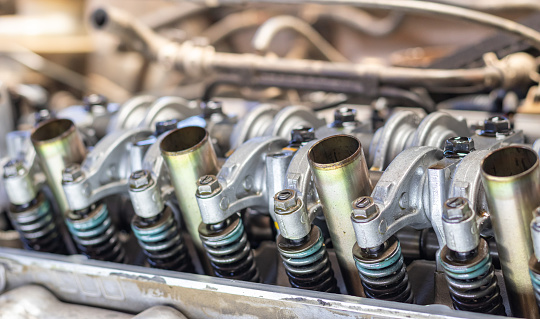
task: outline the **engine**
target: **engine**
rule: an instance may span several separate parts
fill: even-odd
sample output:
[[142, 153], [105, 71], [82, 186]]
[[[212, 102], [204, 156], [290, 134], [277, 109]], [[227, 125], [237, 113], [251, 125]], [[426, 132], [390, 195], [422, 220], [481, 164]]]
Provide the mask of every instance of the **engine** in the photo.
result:
[[6, 1], [0, 22], [7, 26], [0, 75], [0, 138], [0, 317], [5, 318], [379, 318], [475, 318], [506, 316], [540, 319], [540, 76], [538, 72], [540, 49], [540, 4], [532, 1], [307, 0], [140, 1]]

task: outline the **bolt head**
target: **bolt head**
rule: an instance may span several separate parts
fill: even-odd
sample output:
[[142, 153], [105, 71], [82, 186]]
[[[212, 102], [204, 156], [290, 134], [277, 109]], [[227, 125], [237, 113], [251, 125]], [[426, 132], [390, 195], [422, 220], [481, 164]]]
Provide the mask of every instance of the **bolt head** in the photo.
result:
[[70, 182], [75, 182], [82, 177], [82, 171], [80, 165], [75, 163], [69, 165], [63, 170], [62, 174], [62, 178], [63, 182], [72, 183]]
[[334, 121], [342, 123], [353, 122], [356, 120], [356, 110], [351, 108], [344, 107], [340, 107], [342, 108], [337, 109], [334, 114]]
[[218, 181], [216, 176], [212, 175], [206, 175], [201, 177], [200, 177], [198, 181], [197, 182], [197, 193], [200, 195], [208, 195], [212, 194], [221, 187]]
[[91, 94], [87, 96], [86, 96], [83, 101], [84, 105], [88, 108], [90, 108], [97, 105], [103, 106], [107, 106], [108, 102], [108, 100], [105, 96], [98, 94]]
[[176, 119], [169, 119], [171, 120], [161, 121], [156, 123], [155, 126], [155, 135], [158, 136], [164, 133], [177, 128], [177, 125], [179, 121]]
[[276, 193], [274, 197], [274, 206], [276, 210], [281, 211], [287, 211], [297, 206], [297, 192], [291, 189], [286, 189]]
[[291, 131], [291, 143], [296, 144], [298, 144], [308, 142], [315, 139], [315, 133], [312, 127], [301, 126], [303, 127], [296, 128]]
[[470, 208], [468, 200], [464, 198], [460, 197], [449, 198], [445, 203], [445, 208], [443, 212], [443, 220], [447, 222], [453, 223], [457, 223], [465, 220], [472, 216], [472, 212]]
[[54, 112], [47, 109], [42, 109], [40, 110], [34, 114], [35, 125], [36, 125], [47, 120], [49, 120], [55, 118], [55, 114]]
[[494, 136], [497, 134], [509, 134], [511, 131], [511, 124], [509, 120], [505, 117], [501, 116], [494, 116], [484, 121], [484, 130], [482, 131], [482, 135], [490, 136]]
[[24, 166], [22, 161], [18, 160], [10, 160], [9, 162], [5, 164], [4, 169], [4, 177], [7, 177], [6, 178], [19, 176], [24, 174], [26, 170]]
[[445, 141], [444, 153], [445, 157], [451, 158], [458, 157], [462, 157], [475, 150], [474, 145], [474, 140], [468, 137], [452, 137]]
[[144, 188], [148, 186], [152, 183], [152, 179], [151, 174], [149, 171], [145, 170], [140, 170], [133, 172], [130, 176], [129, 180], [129, 184], [131, 189], [139, 189]]
[[201, 102], [201, 109], [203, 110], [203, 114], [204, 118], [208, 118], [212, 116], [214, 114], [223, 114], [222, 103], [221, 101], [217, 101], [209, 100], [211, 101]]
[[378, 214], [379, 210], [372, 197], [367, 196], [363, 196], [355, 200], [352, 205], [352, 215], [355, 220], [359, 221], [363, 221], [369, 219], [377, 214]]

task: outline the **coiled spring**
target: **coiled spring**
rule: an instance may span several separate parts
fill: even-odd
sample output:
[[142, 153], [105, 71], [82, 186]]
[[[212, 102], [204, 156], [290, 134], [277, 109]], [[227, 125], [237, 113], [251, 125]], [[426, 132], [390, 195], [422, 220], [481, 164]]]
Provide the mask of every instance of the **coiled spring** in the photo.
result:
[[441, 262], [445, 270], [448, 285], [455, 309], [459, 310], [501, 315], [505, 315], [505, 310], [502, 301], [502, 299], [489, 252], [486, 241], [482, 239], [479, 246], [476, 256], [465, 260], [460, 260], [457, 258], [453, 258], [453, 253], [445, 246], [441, 251]]
[[64, 254], [66, 251], [64, 243], [55, 221], [54, 215], [50, 203], [41, 192], [37, 198], [25, 207], [12, 205], [9, 213], [9, 217], [13, 225], [20, 235], [25, 248], [38, 251]]
[[307, 240], [299, 245], [295, 245], [281, 236], [278, 237], [278, 248], [290, 282], [291, 287], [325, 292], [339, 293], [339, 290], [324, 243], [324, 239], [320, 230], [317, 226], [313, 226]]
[[260, 282], [259, 274], [243, 224], [239, 214], [235, 214], [221, 224], [215, 225], [209, 225], [202, 223], [199, 228], [199, 235], [206, 250], [212, 266], [214, 270], [214, 275], [218, 277], [255, 282]]
[[110, 218], [107, 207], [103, 204], [99, 204], [94, 208], [82, 211], [75, 211], [69, 212], [66, 221], [69, 230], [80, 252], [89, 257], [95, 259], [107, 261], [111, 261], [121, 263], [125, 261], [125, 252], [118, 237], [115, 227]]
[[359, 248], [357, 244], [354, 245], [353, 254], [366, 296], [370, 298], [391, 301], [395, 301], [409, 303], [413, 303], [413, 296], [405, 266], [399, 242], [395, 237], [391, 237], [382, 247], [375, 251], [366, 250]]
[[153, 218], [143, 218], [135, 215], [131, 225], [133, 231], [138, 240], [140, 246], [143, 250], [147, 258], [149, 265], [154, 268], [173, 270], [184, 272], [193, 272], [194, 270], [187, 248], [183, 241], [175, 220], [170, 209], [166, 208], [163, 212]]

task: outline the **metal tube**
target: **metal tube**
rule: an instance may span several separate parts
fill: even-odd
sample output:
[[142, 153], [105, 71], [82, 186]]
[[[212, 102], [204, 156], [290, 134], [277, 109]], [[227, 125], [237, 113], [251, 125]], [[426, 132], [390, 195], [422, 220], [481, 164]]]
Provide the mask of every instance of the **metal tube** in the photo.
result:
[[217, 157], [213, 147], [209, 139], [209, 134], [204, 128], [198, 127], [185, 127], [171, 131], [168, 135], [164, 137], [160, 145], [161, 153], [169, 170], [169, 172], [186, 227], [191, 237], [203, 266], [207, 267], [210, 265], [205, 265], [206, 258], [206, 254], [199, 236], [198, 228], [202, 221], [201, 216], [195, 195], [197, 190], [197, 181], [200, 176], [211, 174], [215, 175], [218, 171]]
[[62, 213], [65, 214], [69, 209], [68, 203], [62, 187], [62, 172], [67, 165], [75, 163], [81, 163], [85, 157], [86, 151], [84, 144], [73, 122], [67, 119], [52, 119], [39, 124], [31, 134], [31, 139], [37, 154], [41, 166], [47, 178], [47, 181]]
[[534, 209], [540, 205], [540, 172], [538, 155], [530, 148], [519, 146], [511, 146], [499, 149], [486, 156], [481, 164], [483, 184], [485, 188], [492, 223], [499, 252], [499, 256], [513, 315], [531, 318], [540, 318], [529, 275], [528, 261], [532, 253], [532, 243], [530, 229]]
[[361, 196], [369, 195], [372, 190], [368, 169], [361, 144], [355, 137], [348, 135], [335, 135], [321, 140], [312, 146], [308, 154], [308, 158], [317, 190], [323, 206], [323, 210], [340, 267], [349, 293], [356, 295], [362, 295], [361, 284], [352, 254], [353, 247], [356, 242], [356, 237], [350, 219], [352, 201]]

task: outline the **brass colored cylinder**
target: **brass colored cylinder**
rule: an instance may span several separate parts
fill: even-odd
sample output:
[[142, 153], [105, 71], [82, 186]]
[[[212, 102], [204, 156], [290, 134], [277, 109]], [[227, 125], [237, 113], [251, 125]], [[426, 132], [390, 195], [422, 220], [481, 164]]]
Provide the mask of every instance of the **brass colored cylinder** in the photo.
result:
[[[162, 141], [160, 145], [161, 152], [169, 171], [184, 222], [202, 261], [206, 261], [206, 254], [199, 236], [198, 229], [202, 220], [195, 194], [197, 190], [197, 181], [200, 176], [211, 174], [216, 175], [218, 171], [217, 157], [209, 138], [208, 132], [204, 128], [198, 127], [184, 127], [170, 132]], [[202, 265], [207, 268], [209, 265]]]
[[68, 204], [62, 186], [62, 172], [67, 165], [75, 163], [81, 163], [84, 159], [86, 154], [86, 150], [83, 142], [73, 122], [67, 119], [52, 119], [41, 123], [35, 128], [31, 135], [31, 139], [43, 170], [45, 174], [50, 187], [62, 213], [65, 214], [69, 209]]
[[352, 250], [356, 239], [350, 218], [351, 210], [351, 204], [357, 197], [370, 195], [372, 190], [368, 169], [361, 144], [355, 137], [348, 135], [334, 135], [321, 140], [312, 146], [308, 154], [308, 158], [313, 175], [317, 191], [320, 198], [332, 241], [349, 294], [362, 295], [361, 284], [352, 254]]
[[540, 172], [538, 155], [530, 148], [519, 146], [509, 146], [494, 151], [485, 157], [481, 165], [483, 183], [485, 190], [498, 249], [499, 255], [513, 315], [528, 318], [540, 318], [529, 274], [528, 262], [533, 253], [530, 229], [534, 209], [540, 205]]

